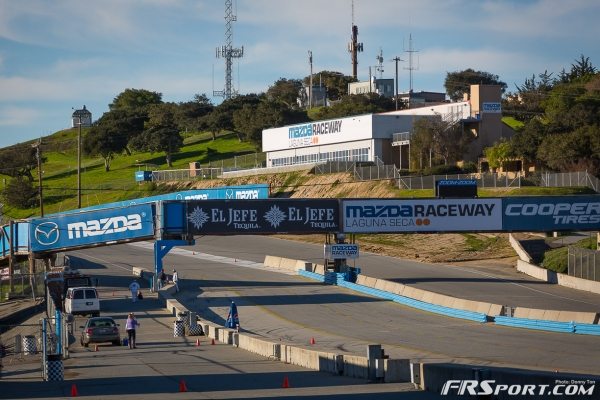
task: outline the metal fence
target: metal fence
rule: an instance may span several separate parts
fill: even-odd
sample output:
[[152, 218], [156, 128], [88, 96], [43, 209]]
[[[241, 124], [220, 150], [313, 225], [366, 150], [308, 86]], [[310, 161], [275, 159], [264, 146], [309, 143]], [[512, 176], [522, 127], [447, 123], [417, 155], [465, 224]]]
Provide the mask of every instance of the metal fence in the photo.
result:
[[568, 251], [568, 275], [571, 276], [596, 281], [600, 281], [600, 251], [569, 246]]
[[201, 168], [199, 169], [194, 169], [166, 170], [152, 171], [152, 181], [188, 181], [192, 180], [215, 179], [219, 178], [223, 173], [223, 168]]
[[399, 179], [399, 170], [393, 165], [374, 165], [376, 166], [355, 167], [354, 174], [354, 179], [363, 181], [368, 180], [393, 179]]
[[589, 187], [596, 192], [600, 192], [600, 180], [586, 171], [582, 171], [578, 172], [558, 173], [542, 173], [540, 186], [551, 187]]
[[313, 173], [316, 174], [327, 174], [349, 172], [353, 172], [356, 166], [357, 162], [353, 161], [328, 161], [326, 162], [320, 163], [314, 166]]
[[398, 187], [401, 189], [435, 189], [435, 181], [442, 179], [475, 179], [479, 188], [521, 187], [521, 175], [519, 174], [515, 177], [510, 177], [506, 175], [490, 174], [447, 174], [445, 175], [415, 176], [406, 176], [398, 178]]

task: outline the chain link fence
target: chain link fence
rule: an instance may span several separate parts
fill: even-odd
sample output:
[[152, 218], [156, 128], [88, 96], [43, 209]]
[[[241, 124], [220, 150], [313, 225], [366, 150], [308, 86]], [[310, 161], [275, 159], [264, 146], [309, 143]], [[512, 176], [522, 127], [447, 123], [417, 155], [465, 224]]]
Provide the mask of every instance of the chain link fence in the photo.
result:
[[473, 179], [477, 181], [477, 186], [481, 188], [521, 187], [521, 176], [519, 173], [514, 177], [510, 177], [506, 175], [490, 174], [448, 174], [444, 175], [416, 176], [406, 176], [398, 178], [398, 185], [399, 189], [435, 189], [435, 181], [443, 179]]
[[568, 251], [568, 275], [571, 276], [589, 280], [600, 281], [600, 251], [569, 246]]
[[209, 179], [216, 179], [222, 176], [223, 172], [223, 168], [201, 168], [199, 169], [191, 169], [169, 170], [152, 171], [152, 181], [191, 181]]
[[361, 181], [370, 180], [393, 179], [399, 179], [399, 170], [393, 165], [374, 165], [376, 166], [356, 167], [354, 171], [354, 178]]
[[45, 274], [41, 272], [33, 274], [27, 273], [22, 273], [16, 270], [12, 277], [2, 274], [0, 282], [0, 302], [11, 299], [20, 298], [35, 298], [45, 296], [45, 284], [44, 282]]
[[600, 180], [586, 171], [577, 171], [579, 172], [555, 173], [550, 173], [546, 172], [541, 174], [540, 179], [540, 186], [551, 187], [589, 187], [596, 192], [600, 192]]

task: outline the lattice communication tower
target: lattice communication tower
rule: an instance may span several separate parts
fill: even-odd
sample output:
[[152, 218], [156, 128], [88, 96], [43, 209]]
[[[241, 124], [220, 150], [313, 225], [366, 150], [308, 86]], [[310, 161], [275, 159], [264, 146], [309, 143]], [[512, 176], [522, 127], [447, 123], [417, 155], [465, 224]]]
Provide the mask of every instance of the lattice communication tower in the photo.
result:
[[221, 91], [213, 91], [213, 96], [219, 96], [228, 99], [237, 95], [237, 91], [233, 87], [232, 70], [233, 58], [242, 58], [244, 54], [244, 48], [233, 48], [233, 22], [237, 21], [237, 17], [233, 14], [233, 7], [232, 0], [225, 0], [225, 19], [226, 23], [225, 38], [226, 45], [216, 48], [216, 58], [225, 58], [225, 88]]

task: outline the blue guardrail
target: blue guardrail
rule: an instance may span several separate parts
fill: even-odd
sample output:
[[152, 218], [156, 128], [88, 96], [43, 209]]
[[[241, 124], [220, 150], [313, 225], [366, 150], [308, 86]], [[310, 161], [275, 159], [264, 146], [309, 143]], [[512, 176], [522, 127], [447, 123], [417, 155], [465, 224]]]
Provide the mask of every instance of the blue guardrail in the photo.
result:
[[495, 316], [494, 320], [497, 325], [509, 326], [518, 328], [539, 330], [563, 333], [570, 333], [600, 336], [600, 325], [571, 322], [562, 322], [546, 320], [529, 319], [500, 316]]

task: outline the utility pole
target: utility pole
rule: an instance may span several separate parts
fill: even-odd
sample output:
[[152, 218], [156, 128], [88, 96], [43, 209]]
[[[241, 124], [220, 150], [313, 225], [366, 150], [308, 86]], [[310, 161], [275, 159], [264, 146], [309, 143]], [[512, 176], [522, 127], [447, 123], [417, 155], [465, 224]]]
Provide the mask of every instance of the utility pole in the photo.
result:
[[358, 53], [363, 51], [363, 43], [358, 43], [358, 27], [354, 23], [354, 2], [352, 2], [352, 20], [351, 41], [348, 45], [348, 50], [351, 54], [352, 70], [352, 75], [354, 79], [357, 79]]
[[400, 58], [401, 57], [396, 56], [396, 57], [391, 60], [396, 62], [395, 63], [395, 109], [398, 110], [398, 95], [399, 91], [398, 86], [399, 86], [398, 77], [398, 62], [401, 61], [405, 61]]
[[42, 141], [41, 137], [37, 143], [33, 145], [36, 149], [36, 154], [38, 173], [38, 187], [39, 197], [40, 213], [41, 217], [44, 217], [43, 196], [42, 174], [41, 155], [41, 147]]
[[78, 153], [77, 158], [78, 162], [77, 175], [77, 195], [78, 199], [77, 208], [80, 209], [81, 207], [81, 132], [82, 126], [81, 115], [78, 115]]
[[313, 62], [312, 51], [308, 50], [310, 68], [309, 89], [309, 107], [307, 108], [311, 109], [312, 108], [312, 104], [313, 92], [312, 94], [313, 88]]

